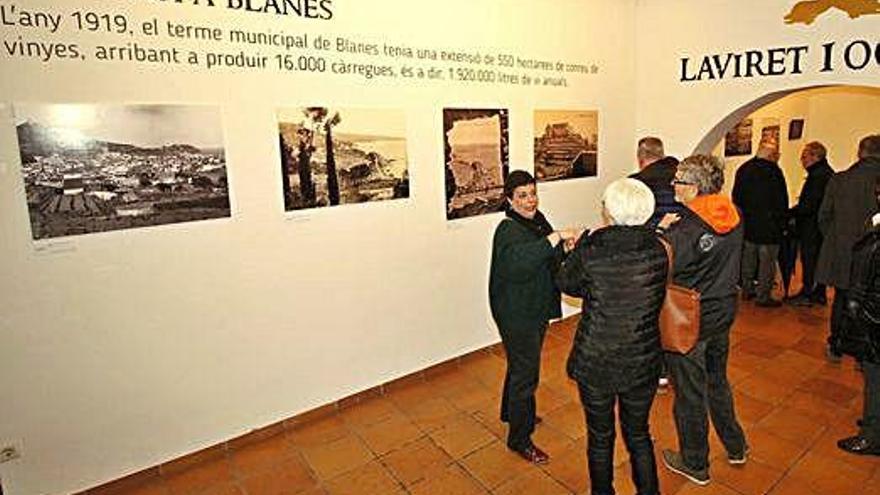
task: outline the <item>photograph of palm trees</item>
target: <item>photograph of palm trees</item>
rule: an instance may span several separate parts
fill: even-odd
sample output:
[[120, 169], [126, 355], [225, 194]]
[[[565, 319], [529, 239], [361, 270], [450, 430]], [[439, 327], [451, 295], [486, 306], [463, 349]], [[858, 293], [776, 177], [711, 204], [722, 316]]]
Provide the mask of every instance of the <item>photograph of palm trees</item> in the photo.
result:
[[184, 222], [229, 217], [230, 208], [220, 107], [191, 105], [48, 104], [15, 104], [13, 108], [32, 235], [35, 240]]
[[536, 110], [534, 114], [534, 156], [535, 176], [538, 182], [597, 176], [598, 120], [598, 111], [578, 111]]
[[399, 110], [313, 107], [278, 110], [279, 139], [282, 175], [282, 189], [286, 211], [377, 201], [409, 197], [409, 184], [405, 132], [405, 115]]
[[509, 117], [507, 109], [443, 109], [444, 151], [447, 220], [452, 220], [501, 211], [504, 207], [503, 184], [509, 169]]

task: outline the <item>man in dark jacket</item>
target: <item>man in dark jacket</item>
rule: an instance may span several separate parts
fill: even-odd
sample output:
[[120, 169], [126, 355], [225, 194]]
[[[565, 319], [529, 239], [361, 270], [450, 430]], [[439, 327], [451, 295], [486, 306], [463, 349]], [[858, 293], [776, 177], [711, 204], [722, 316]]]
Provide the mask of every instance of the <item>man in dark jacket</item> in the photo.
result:
[[740, 209], [744, 216], [744, 246], [740, 279], [744, 295], [748, 299], [756, 297], [756, 305], [763, 307], [777, 307], [781, 305], [780, 301], [770, 298], [776, 271], [776, 262], [788, 212], [788, 192], [783, 174], [777, 163], [779, 152], [769, 143], [761, 143], [755, 157], [745, 163], [737, 170], [733, 190], [733, 201]]
[[[851, 328], [855, 335], [850, 336], [844, 335], [842, 340], [854, 343], [843, 346], [861, 362], [865, 381], [864, 387], [863, 413], [858, 434], [838, 441], [837, 446], [846, 452], [863, 455], [880, 455], [880, 226], [880, 212], [872, 218], [870, 231], [857, 242], [853, 250], [851, 277], [851, 286], [848, 296], [847, 310], [852, 322]], [[880, 181], [875, 186], [875, 195], [877, 199], [877, 210], [880, 211]]]
[[801, 251], [801, 258], [803, 287], [800, 293], [791, 299], [791, 303], [797, 305], [826, 304], [826, 286], [815, 282], [815, 272], [822, 241], [822, 235], [818, 225], [818, 214], [824, 195], [827, 184], [835, 173], [826, 160], [827, 152], [825, 146], [815, 140], [805, 145], [802, 151], [800, 160], [808, 175], [804, 183], [796, 206], [792, 208], [791, 213], [795, 220], [797, 236]]
[[667, 213], [679, 213], [683, 206], [675, 200], [674, 191], [671, 183], [674, 177], [679, 162], [676, 158], [665, 155], [662, 141], [655, 137], [644, 137], [638, 141], [637, 158], [640, 171], [629, 176], [646, 184], [651, 190], [655, 199], [655, 210], [647, 225], [654, 228]]
[[847, 294], [850, 284], [850, 276], [852, 249], [856, 242], [863, 234], [866, 223], [875, 212], [874, 185], [880, 174], [880, 135], [871, 135], [860, 140], [858, 155], [859, 160], [847, 170], [837, 174], [829, 181], [818, 217], [819, 227], [824, 237], [820, 253], [816, 275], [818, 282], [833, 286], [835, 290], [830, 322], [830, 334], [828, 340], [827, 357], [833, 362], [839, 362], [841, 355], [839, 347], [840, 341], [841, 327], [847, 322], [844, 314]]
[[[748, 449], [743, 430], [736, 417], [732, 392], [726, 373], [729, 350], [729, 336], [736, 312], [737, 283], [743, 239], [743, 226], [737, 209], [725, 195], [720, 194], [724, 179], [723, 164], [718, 158], [704, 155], [696, 155], [681, 161], [674, 182], [677, 199], [685, 205], [678, 222], [669, 228], [668, 235], [674, 254], [673, 279], [675, 284], [693, 289], [701, 294], [700, 334], [697, 345], [688, 354], [666, 353], [666, 363], [670, 370], [675, 392], [674, 413], [680, 451], [663, 450], [663, 461], [669, 469], [700, 485], [709, 483], [708, 415], [727, 453], [727, 461], [732, 464], [743, 464], [747, 461]], [[673, 223], [665, 218], [660, 224], [661, 230]]]

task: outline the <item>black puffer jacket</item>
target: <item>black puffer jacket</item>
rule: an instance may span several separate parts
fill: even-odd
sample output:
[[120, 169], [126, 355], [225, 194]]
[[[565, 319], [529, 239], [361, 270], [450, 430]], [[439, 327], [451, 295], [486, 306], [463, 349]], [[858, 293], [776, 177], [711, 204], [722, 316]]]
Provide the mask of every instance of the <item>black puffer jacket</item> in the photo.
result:
[[578, 245], [563, 264], [557, 277], [558, 287], [567, 294], [583, 298], [583, 310], [569, 360], [568, 370], [573, 379], [596, 386], [624, 389], [649, 379], [654, 380], [659, 376], [662, 356], [659, 337], [658, 318], [664, 296], [668, 264], [665, 250], [654, 232], [646, 227], [611, 226], [599, 230], [581, 239]]

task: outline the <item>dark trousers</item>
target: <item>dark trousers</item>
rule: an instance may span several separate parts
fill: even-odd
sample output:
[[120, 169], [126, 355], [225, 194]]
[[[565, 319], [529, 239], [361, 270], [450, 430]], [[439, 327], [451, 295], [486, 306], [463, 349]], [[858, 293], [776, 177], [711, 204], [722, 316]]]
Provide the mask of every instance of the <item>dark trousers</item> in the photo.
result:
[[652, 440], [649, 430], [649, 414], [657, 389], [657, 376], [654, 376], [640, 384], [622, 391], [585, 384], [579, 384], [580, 397], [584, 408], [588, 432], [588, 467], [592, 495], [614, 495], [613, 480], [614, 463], [613, 459], [615, 436], [615, 420], [614, 409], [617, 402], [623, 437], [630, 456], [631, 471], [637, 495], [656, 495], [660, 492]]
[[826, 289], [825, 285], [815, 283], [815, 275], [818, 258], [822, 242], [822, 236], [818, 234], [808, 233], [803, 233], [800, 238], [801, 256], [801, 260], [803, 275], [802, 279], [803, 283], [803, 288], [802, 293], [805, 295], [825, 295]]
[[862, 426], [860, 431], [860, 435], [866, 438], [873, 444], [880, 444], [880, 364], [866, 361], [862, 362], [865, 383], [864, 386], [864, 400], [862, 422]]
[[535, 426], [536, 407], [535, 394], [539, 380], [540, 359], [542, 343], [547, 328], [546, 324], [538, 327], [524, 328], [509, 328], [501, 329], [501, 335], [507, 358], [507, 369], [503, 387], [500, 416], [502, 421], [509, 422], [507, 446], [515, 450], [522, 450], [531, 446], [531, 436]]
[[827, 341], [830, 351], [836, 354], [840, 354], [840, 348], [841, 340], [844, 330], [843, 326], [847, 324], [846, 308], [847, 290], [835, 287], [834, 301], [832, 306], [829, 327], [829, 336]]
[[779, 244], [756, 244], [745, 240], [743, 247], [743, 252], [741, 266], [741, 283], [746, 293], [755, 295], [758, 301], [767, 301], [771, 299], [771, 293], [775, 279], [777, 262], [779, 250]]
[[687, 467], [698, 470], [707, 468], [709, 451], [707, 410], [712, 419], [712, 423], [728, 454], [738, 455], [745, 451], [746, 443], [743, 431], [736, 418], [733, 399], [726, 372], [729, 349], [729, 334], [725, 332], [720, 335], [700, 340], [692, 351], [685, 355], [667, 352], [666, 357], [675, 390], [674, 412], [681, 455]]

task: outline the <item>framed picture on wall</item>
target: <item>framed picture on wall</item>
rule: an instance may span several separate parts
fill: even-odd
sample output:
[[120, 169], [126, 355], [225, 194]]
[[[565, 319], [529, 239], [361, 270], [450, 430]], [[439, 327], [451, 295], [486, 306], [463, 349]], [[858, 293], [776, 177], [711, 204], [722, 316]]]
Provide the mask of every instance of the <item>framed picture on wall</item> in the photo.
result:
[[592, 177], [597, 175], [598, 126], [598, 111], [536, 110], [534, 114], [534, 162], [536, 179], [541, 182], [583, 177]]
[[780, 125], [771, 125], [762, 128], [761, 137], [760, 141], [762, 145], [768, 144], [777, 152], [779, 152], [780, 142]]
[[752, 152], [752, 119], [744, 119], [727, 132], [725, 138], [725, 147], [724, 156], [726, 157], [750, 155]]
[[14, 104], [13, 109], [32, 233], [35, 240], [228, 217], [230, 212], [224, 141], [220, 108], [216, 106], [144, 104], [34, 104]]
[[286, 211], [379, 201], [409, 197], [409, 181], [405, 131], [405, 116], [402, 110], [314, 107], [278, 109], [278, 128], [282, 175], [282, 192]]
[[443, 109], [446, 210], [447, 221], [501, 211], [504, 205], [503, 184], [509, 170], [509, 132], [508, 109]]
[[788, 140], [798, 140], [803, 137], [804, 119], [792, 119], [789, 124], [788, 135]]

